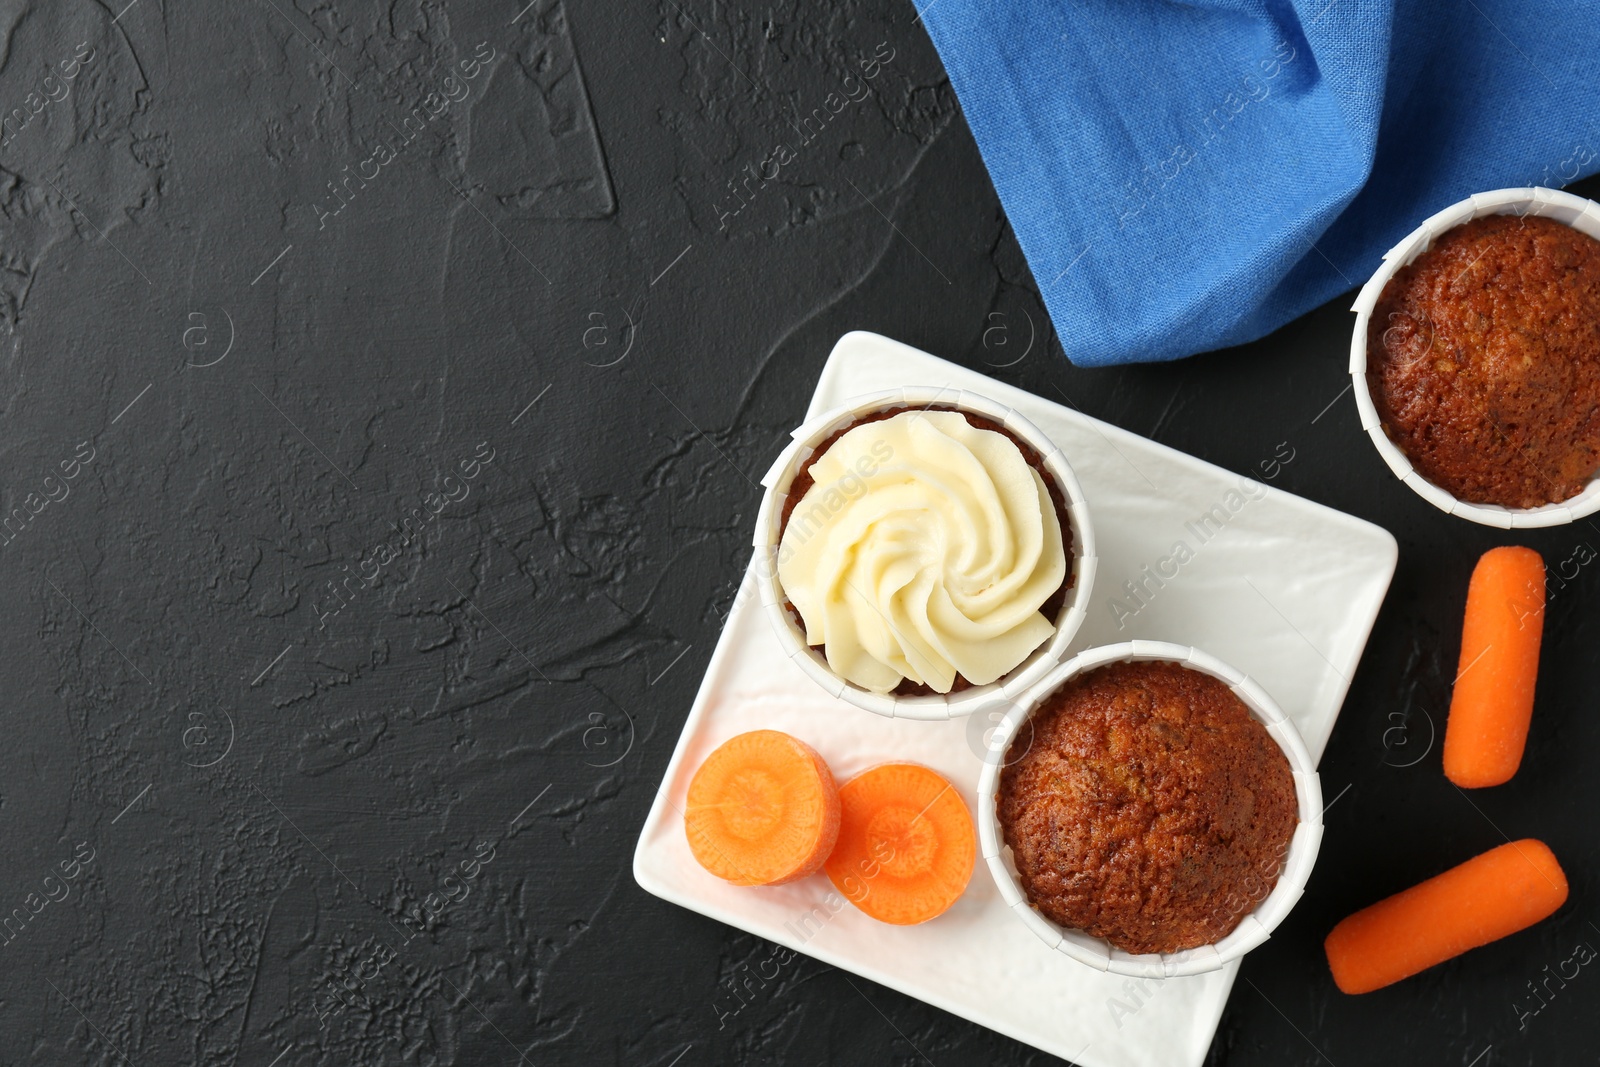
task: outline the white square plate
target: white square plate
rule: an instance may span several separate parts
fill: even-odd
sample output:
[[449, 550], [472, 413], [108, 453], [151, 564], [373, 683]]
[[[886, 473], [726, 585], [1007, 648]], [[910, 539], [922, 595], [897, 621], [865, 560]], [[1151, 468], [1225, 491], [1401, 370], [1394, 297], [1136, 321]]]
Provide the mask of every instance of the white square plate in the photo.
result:
[[[944, 773], [974, 801], [986, 721], [921, 722], [878, 717], [829, 696], [783, 655], [747, 572], [636, 848], [633, 873], [641, 886], [655, 895], [910, 995], [1084, 1067], [1184, 1067], [1204, 1060], [1238, 968], [1143, 984], [1097, 971], [1048, 948], [1007, 909], [981, 861], [964, 896], [940, 918], [916, 927], [885, 926], [843, 903], [823, 874], [780, 887], [737, 888], [700, 869], [687, 847], [681, 815], [691, 773], [714, 748], [735, 734], [764, 727], [790, 732], [818, 749], [841, 781], [889, 759], [920, 761]], [[1141, 637], [1198, 646], [1254, 677], [1294, 720], [1315, 760], [1320, 758], [1393, 573], [1398, 551], [1392, 535], [1377, 526], [1272, 488], [878, 335], [853, 331], [838, 341], [820, 377], [808, 418], [855, 395], [913, 384], [973, 390], [1022, 412], [1064, 449], [1089, 502], [1101, 558], [1087, 620], [1068, 651]], [[1144, 584], [1138, 600], [1124, 582]]]

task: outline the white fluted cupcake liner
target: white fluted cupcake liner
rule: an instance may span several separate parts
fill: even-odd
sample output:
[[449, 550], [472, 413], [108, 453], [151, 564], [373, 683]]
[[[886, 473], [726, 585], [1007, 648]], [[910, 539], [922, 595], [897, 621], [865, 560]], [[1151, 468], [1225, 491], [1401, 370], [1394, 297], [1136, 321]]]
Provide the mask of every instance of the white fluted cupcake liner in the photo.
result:
[[[980, 708], [1014, 699], [1058, 663], [1085, 618], [1097, 563], [1088, 507], [1080, 485], [1061, 449], [1021, 413], [970, 391], [933, 387], [907, 387], [856, 397], [812, 419], [792, 432], [793, 439], [761, 481], [766, 490], [757, 518], [753, 541], [758, 587], [776, 635], [788, 655], [804, 672], [831, 694], [865, 710], [886, 716], [922, 720], [939, 720], [967, 715]], [[1073, 537], [1071, 571], [1074, 581], [1056, 621], [1055, 633], [1011, 672], [994, 682], [947, 694], [900, 696], [874, 693], [847, 682], [830, 668], [821, 649], [811, 647], [786, 608], [777, 568], [782, 508], [799, 468], [825, 438], [863, 416], [898, 407], [916, 408], [940, 404], [985, 417], [1005, 427], [1041, 454], [1043, 466], [1064, 496]]]
[[[985, 749], [985, 763], [978, 782], [977, 813], [981, 853], [1005, 902], [1025, 925], [1053, 948], [1084, 964], [1115, 974], [1156, 979], [1190, 975], [1218, 969], [1266, 941], [1303, 894], [1321, 843], [1323, 807], [1319, 776], [1298, 731], [1272, 698], [1253, 680], [1209, 654], [1192, 647], [1166, 642], [1137, 640], [1085, 650], [1049, 672], [1014, 704], [998, 725]], [[1225, 681], [1264, 726], [1288, 759], [1294, 778], [1299, 818], [1282, 872], [1274, 888], [1229, 934], [1216, 943], [1174, 953], [1130, 954], [1082, 931], [1065, 928], [1044, 917], [1028, 903], [998, 821], [997, 790], [1009, 748], [1018, 731], [1049, 694], [1077, 675], [1114, 662], [1175, 661]]]
[[1592, 479], [1581, 493], [1566, 501], [1524, 510], [1462, 501], [1424, 477], [1386, 434], [1373, 401], [1367, 378], [1367, 339], [1370, 317], [1389, 279], [1431, 247], [1439, 235], [1470, 220], [1496, 214], [1529, 215], [1550, 218], [1600, 240], [1600, 205], [1569, 193], [1537, 186], [1478, 193], [1433, 215], [1385, 254], [1383, 264], [1360, 291], [1352, 308], [1357, 316], [1352, 339], [1350, 373], [1362, 426], [1395, 476], [1440, 510], [1480, 524], [1507, 529], [1537, 528], [1564, 524], [1600, 511], [1600, 476]]

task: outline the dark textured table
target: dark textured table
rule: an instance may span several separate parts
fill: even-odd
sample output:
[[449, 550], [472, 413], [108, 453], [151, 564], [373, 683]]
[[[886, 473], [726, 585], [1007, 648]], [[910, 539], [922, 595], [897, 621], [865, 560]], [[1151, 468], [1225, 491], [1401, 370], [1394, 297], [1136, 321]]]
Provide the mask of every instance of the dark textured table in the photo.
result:
[[[1442, 779], [1438, 753], [1471, 563], [1506, 535], [1445, 518], [1391, 478], [1359, 430], [1345, 375], [1350, 319], [1342, 299], [1250, 347], [1168, 366], [1079, 371], [1065, 361], [935, 53], [905, 0], [737, 7], [694, 0], [565, 7], [558, 0], [178, 3], [167, 0], [19, 0], [0, 13], [3, 487], [0, 562], [8, 740], [0, 756], [1, 1064], [157, 1065], [1047, 1063], [1049, 1056], [801, 956], [764, 983], [747, 979], [773, 947], [646, 895], [632, 881], [629, 858], [748, 555], [759, 477], [802, 412], [831, 343], [849, 328], [875, 329], [1242, 473], [1291, 450], [1274, 484], [1387, 526], [1402, 544], [1398, 575], [1322, 765], [1328, 832], [1308, 893], [1271, 943], [1248, 956], [1211, 1054], [1216, 1065], [1587, 1062], [1600, 979], [1573, 959], [1600, 942], [1596, 919], [1595, 633], [1594, 523], [1523, 535], [1556, 570], [1531, 748], [1514, 783], [1467, 796]], [[1509, 837], [1547, 840], [1572, 878], [1572, 901], [1545, 924], [1383, 992], [1352, 999], [1333, 990], [1320, 940], [1343, 914]]]

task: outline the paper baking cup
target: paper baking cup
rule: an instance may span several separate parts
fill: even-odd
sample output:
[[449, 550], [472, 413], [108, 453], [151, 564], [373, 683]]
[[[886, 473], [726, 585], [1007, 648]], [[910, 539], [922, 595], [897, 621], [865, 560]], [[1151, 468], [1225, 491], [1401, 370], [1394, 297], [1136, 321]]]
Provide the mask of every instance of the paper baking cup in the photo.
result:
[[[793, 439], [762, 480], [766, 490], [758, 516], [753, 540], [761, 598], [780, 644], [803, 671], [830, 693], [858, 707], [884, 716], [936, 721], [968, 714], [979, 708], [1013, 699], [1059, 662], [1085, 617], [1097, 562], [1092, 528], [1083, 492], [1061, 449], [1020, 413], [975, 393], [948, 388], [909, 387], [856, 397], [812, 419], [792, 432]], [[916, 408], [941, 405], [982, 416], [1002, 425], [1041, 454], [1043, 466], [1063, 493], [1073, 536], [1072, 587], [1057, 618], [1054, 635], [1008, 674], [994, 682], [947, 694], [904, 696], [874, 693], [845, 681], [830, 668], [821, 649], [810, 647], [786, 607], [777, 571], [782, 507], [799, 467], [828, 436], [862, 416], [897, 407]]]
[[1600, 240], [1600, 204], [1568, 193], [1535, 186], [1475, 194], [1430, 217], [1386, 254], [1382, 265], [1361, 290], [1352, 308], [1357, 315], [1352, 342], [1350, 372], [1362, 426], [1391, 470], [1418, 494], [1442, 511], [1485, 525], [1513, 530], [1561, 525], [1600, 511], [1600, 476], [1591, 480], [1581, 493], [1568, 500], [1525, 510], [1464, 502], [1422, 476], [1386, 434], [1370, 393], [1367, 377], [1367, 336], [1369, 319], [1389, 279], [1431, 247], [1440, 234], [1472, 219], [1497, 214], [1535, 215], [1560, 222]]
[[[1300, 734], [1285, 714], [1257, 683], [1214, 657], [1191, 647], [1165, 642], [1136, 640], [1086, 650], [1050, 671], [1009, 710], [985, 747], [985, 763], [978, 783], [977, 816], [982, 854], [1005, 902], [1020, 919], [1051, 947], [1089, 966], [1115, 974], [1158, 979], [1196, 974], [1221, 968], [1266, 941], [1303, 893], [1323, 837], [1320, 779]], [[1046, 696], [1077, 675], [1113, 662], [1175, 661], [1225, 681], [1266, 728], [1290, 762], [1300, 816], [1280, 878], [1268, 896], [1225, 937], [1212, 944], [1173, 953], [1130, 954], [1084, 932], [1059, 926], [1039, 913], [1027, 901], [998, 821], [997, 798], [1000, 774], [1013, 738]]]

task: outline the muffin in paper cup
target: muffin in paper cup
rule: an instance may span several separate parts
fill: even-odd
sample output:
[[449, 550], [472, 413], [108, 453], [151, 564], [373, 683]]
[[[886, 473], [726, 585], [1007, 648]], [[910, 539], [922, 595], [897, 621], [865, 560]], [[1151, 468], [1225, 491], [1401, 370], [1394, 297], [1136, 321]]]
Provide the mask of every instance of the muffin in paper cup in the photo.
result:
[[[1266, 941], [1302, 895], [1320, 847], [1323, 830], [1320, 778], [1298, 731], [1272, 698], [1253, 680], [1214, 657], [1193, 647], [1166, 642], [1138, 640], [1088, 649], [1056, 667], [1010, 706], [985, 745], [976, 800], [981, 854], [1006, 904], [1016, 916], [1049, 946], [1082, 963], [1112, 974], [1155, 979], [1192, 975], [1219, 969]], [[1216, 942], [1175, 952], [1131, 954], [1083, 931], [1066, 928], [1045, 917], [1028, 902], [1000, 824], [997, 798], [1000, 780], [1013, 739], [1046, 698], [1059, 687], [1082, 674], [1116, 662], [1171, 661], [1223, 680], [1261, 723], [1286, 756], [1294, 781], [1298, 819], [1278, 881], [1264, 899], [1241, 919], [1234, 930]]]
[[[908, 387], [853, 398], [803, 424], [763, 479], [765, 494], [758, 515], [753, 540], [758, 588], [778, 640], [792, 660], [829, 693], [865, 710], [891, 717], [934, 720], [966, 715], [977, 709], [1018, 695], [1059, 661], [1085, 618], [1096, 567], [1094, 539], [1084, 494], [1061, 449], [1018, 412], [970, 391], [933, 387]], [[972, 414], [1000, 425], [1039, 454], [1042, 473], [1060, 491], [1073, 544], [1066, 563], [1071, 581], [1049, 637], [1012, 669], [994, 681], [944, 693], [910, 694], [878, 693], [848, 681], [831, 668], [822, 648], [810, 646], [780, 579], [779, 565], [785, 503], [799, 471], [830, 437], [866, 416], [901, 410], [940, 409]]]
[[1481, 524], [1506, 529], [1538, 528], [1564, 524], [1600, 511], [1600, 476], [1593, 477], [1579, 494], [1561, 502], [1523, 509], [1463, 501], [1422, 475], [1386, 432], [1373, 399], [1367, 377], [1369, 322], [1386, 285], [1398, 272], [1430, 249], [1441, 234], [1473, 219], [1494, 215], [1538, 216], [1558, 222], [1600, 240], [1600, 205], [1569, 193], [1537, 186], [1477, 193], [1433, 215], [1386, 253], [1381, 266], [1361, 289], [1351, 309], [1356, 313], [1349, 370], [1362, 426], [1393, 473], [1420, 496], [1444, 512]]

